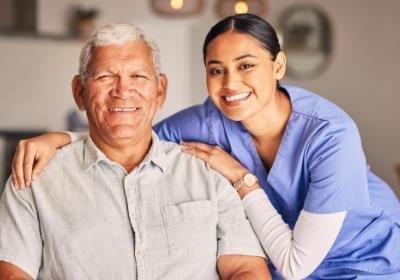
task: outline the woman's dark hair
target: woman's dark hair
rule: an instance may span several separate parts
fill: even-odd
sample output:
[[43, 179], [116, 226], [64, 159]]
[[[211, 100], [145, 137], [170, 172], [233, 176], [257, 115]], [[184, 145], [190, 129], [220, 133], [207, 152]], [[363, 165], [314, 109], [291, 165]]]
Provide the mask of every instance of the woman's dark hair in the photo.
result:
[[207, 48], [211, 41], [220, 35], [231, 30], [248, 35], [254, 38], [272, 55], [273, 61], [281, 50], [281, 49], [277, 35], [273, 27], [266, 21], [256, 15], [246, 13], [248, 14], [239, 14], [232, 16], [230, 16], [220, 21], [211, 28], [206, 37], [203, 46], [203, 61], [205, 62], [207, 52]]

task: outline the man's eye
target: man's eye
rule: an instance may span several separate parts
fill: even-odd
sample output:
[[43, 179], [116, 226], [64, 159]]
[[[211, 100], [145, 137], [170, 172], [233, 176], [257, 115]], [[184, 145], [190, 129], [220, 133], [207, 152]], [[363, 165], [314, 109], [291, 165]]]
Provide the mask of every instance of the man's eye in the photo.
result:
[[136, 78], [147, 79], [147, 76], [145, 75], [139, 74], [135, 74], [130, 76], [133, 78]]
[[106, 80], [112, 77], [111, 75], [101, 75], [97, 77], [97, 80]]

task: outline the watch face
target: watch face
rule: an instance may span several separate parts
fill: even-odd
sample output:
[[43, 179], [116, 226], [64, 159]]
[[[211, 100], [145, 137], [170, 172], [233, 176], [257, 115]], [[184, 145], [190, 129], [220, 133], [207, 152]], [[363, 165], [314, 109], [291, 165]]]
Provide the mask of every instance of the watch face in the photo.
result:
[[250, 187], [254, 185], [257, 181], [257, 177], [254, 175], [250, 173], [247, 173], [243, 178], [243, 183], [248, 186]]

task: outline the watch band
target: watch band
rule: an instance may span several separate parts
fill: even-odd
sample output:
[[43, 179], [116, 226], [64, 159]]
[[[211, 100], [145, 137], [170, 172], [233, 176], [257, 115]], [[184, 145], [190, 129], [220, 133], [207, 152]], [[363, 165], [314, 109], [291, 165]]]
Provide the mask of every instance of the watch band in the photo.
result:
[[233, 186], [236, 191], [243, 187], [247, 187], [250, 188], [254, 186], [258, 181], [257, 177], [251, 173], [245, 173], [240, 179], [233, 183]]

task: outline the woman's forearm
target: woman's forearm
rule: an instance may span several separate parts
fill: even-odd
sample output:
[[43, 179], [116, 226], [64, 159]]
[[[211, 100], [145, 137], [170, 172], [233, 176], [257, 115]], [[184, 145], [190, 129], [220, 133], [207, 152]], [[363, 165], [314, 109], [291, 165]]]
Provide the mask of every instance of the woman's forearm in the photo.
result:
[[347, 212], [340, 212], [329, 214], [314, 214], [302, 210], [297, 221], [293, 231], [288, 226], [273, 206], [265, 193], [261, 188], [250, 193], [243, 198], [243, 203], [246, 213], [259, 240], [269, 258], [285, 279], [301, 279], [306, 277], [314, 271], [322, 261], [328, 253], [338, 235]]

